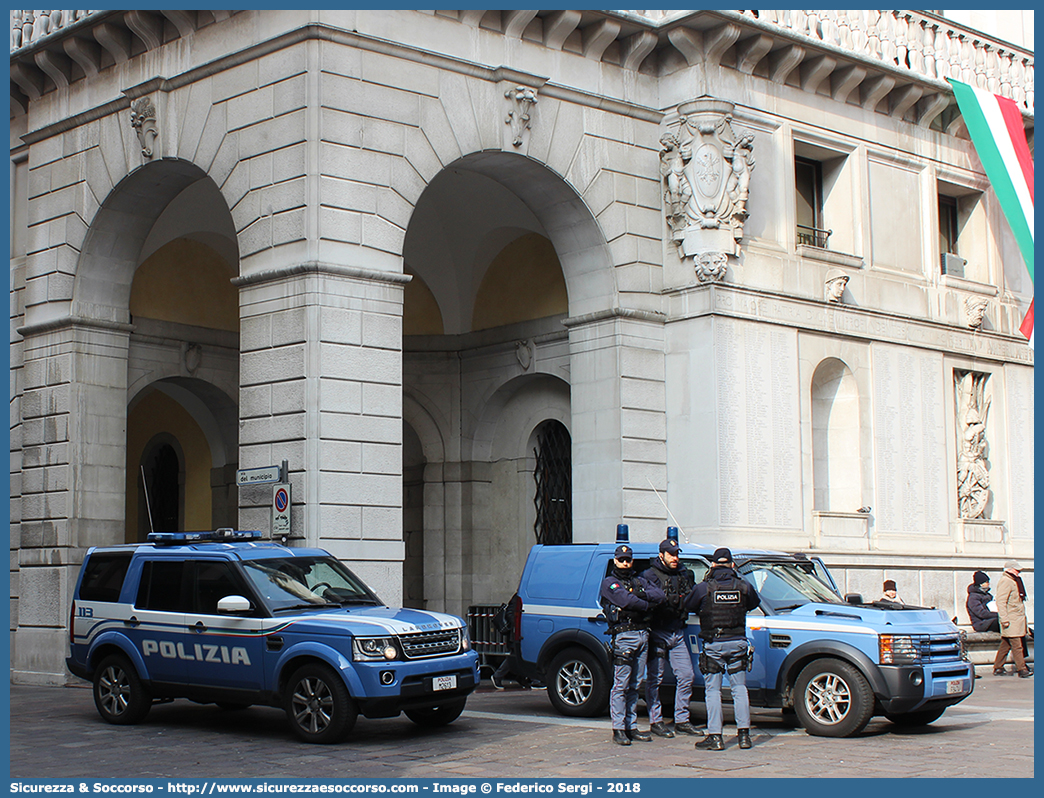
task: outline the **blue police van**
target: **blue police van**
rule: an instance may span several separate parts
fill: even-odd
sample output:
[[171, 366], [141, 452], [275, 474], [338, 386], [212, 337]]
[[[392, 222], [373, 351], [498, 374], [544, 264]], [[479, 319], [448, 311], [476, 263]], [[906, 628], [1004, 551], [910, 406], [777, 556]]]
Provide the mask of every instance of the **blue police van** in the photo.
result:
[[[882, 715], [898, 725], [925, 725], [939, 718], [948, 707], [965, 699], [973, 690], [974, 670], [966, 655], [962, 635], [942, 610], [863, 601], [859, 595], [841, 596], [823, 561], [800, 554], [732, 548], [738, 573], [756, 587], [762, 598], [761, 606], [747, 615], [747, 634], [755, 652], [746, 680], [752, 707], [780, 708], [787, 719], [798, 722], [812, 735], [842, 737], [858, 734], [874, 715]], [[513, 650], [525, 675], [545, 681], [552, 706], [563, 715], [594, 716], [605, 712], [612, 679], [606, 619], [599, 602], [599, 586], [610, 571], [616, 543], [533, 546], [524, 568], [514, 603]], [[708, 574], [713, 546], [681, 544], [680, 566], [691, 570], [697, 584]], [[703, 701], [704, 685], [698, 666], [699, 616], [689, 615], [686, 634], [696, 673], [692, 700]], [[636, 571], [643, 571], [658, 554], [658, 543], [632, 543]], [[625, 525], [616, 542], [627, 541]], [[663, 701], [666, 712], [674, 700]]]
[[71, 607], [69, 671], [93, 683], [94, 702], [101, 717], [114, 725], [142, 722], [154, 703], [184, 698], [233, 710], [256, 704], [282, 707], [296, 736], [309, 743], [334, 743], [347, 736], [360, 714], [369, 718], [395, 717], [401, 712], [417, 724], [436, 727], [456, 720], [479, 681], [478, 661], [462, 619], [447, 614], [387, 607], [357, 576], [324, 549], [292, 548], [260, 540], [260, 533], [222, 530], [199, 533], [153, 533], [148, 543], [88, 549], [78, 578]]

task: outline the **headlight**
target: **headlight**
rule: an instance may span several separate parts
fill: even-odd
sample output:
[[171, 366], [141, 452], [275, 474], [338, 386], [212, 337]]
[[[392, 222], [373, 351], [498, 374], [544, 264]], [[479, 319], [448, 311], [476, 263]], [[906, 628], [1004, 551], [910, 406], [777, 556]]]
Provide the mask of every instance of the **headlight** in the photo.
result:
[[471, 644], [468, 631], [466, 628], [461, 628], [461, 651], [464, 652], [471, 650]]
[[903, 665], [919, 663], [921, 659], [920, 649], [911, 636], [903, 635], [879, 635], [879, 658], [880, 664], [893, 665]]
[[357, 661], [378, 661], [393, 660], [398, 658], [398, 649], [395, 644], [394, 638], [386, 637], [354, 637], [353, 642], [353, 659]]

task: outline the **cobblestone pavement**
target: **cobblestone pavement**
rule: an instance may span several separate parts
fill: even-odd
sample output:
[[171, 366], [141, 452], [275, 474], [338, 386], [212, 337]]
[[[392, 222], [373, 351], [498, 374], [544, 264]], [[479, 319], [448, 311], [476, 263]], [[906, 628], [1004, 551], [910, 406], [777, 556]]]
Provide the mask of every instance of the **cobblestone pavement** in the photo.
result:
[[[294, 740], [280, 710], [256, 707], [234, 713], [181, 700], [156, 707], [142, 725], [131, 727], [110, 726], [98, 718], [88, 685], [73, 687], [11, 686], [10, 776], [24, 778], [433, 778], [632, 777], [636, 775], [674, 777], [880, 777], [1033, 778], [1033, 680], [983, 676], [972, 696], [929, 727], [902, 731], [883, 719], [874, 719], [861, 736], [851, 739], [820, 738], [783, 726], [778, 712], [754, 711], [753, 750], [739, 751], [734, 735], [723, 753], [695, 751], [691, 737], [620, 746], [611, 744], [608, 719], [567, 719], [554, 713], [543, 691], [494, 691], [485, 683], [470, 699], [464, 714], [454, 724], [437, 730], [422, 730], [404, 717], [381, 720], [360, 719], [348, 741], [336, 746], [310, 746]], [[694, 720], [704, 721], [703, 705], [694, 703]]]

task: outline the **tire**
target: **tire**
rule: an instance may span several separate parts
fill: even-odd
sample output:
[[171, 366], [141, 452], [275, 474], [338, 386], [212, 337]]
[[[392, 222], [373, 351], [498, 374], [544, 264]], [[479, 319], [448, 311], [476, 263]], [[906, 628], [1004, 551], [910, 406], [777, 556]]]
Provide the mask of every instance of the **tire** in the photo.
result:
[[283, 706], [294, 734], [303, 741], [315, 744], [332, 744], [341, 741], [352, 729], [358, 716], [358, 710], [343, 681], [330, 667], [320, 663], [309, 663], [297, 669], [288, 680], [284, 695]]
[[113, 654], [104, 658], [94, 673], [93, 682], [93, 694], [97, 710], [104, 720], [114, 725], [131, 725], [139, 723], [148, 715], [152, 704], [152, 697], [145, 688], [130, 661], [123, 654]]
[[904, 728], [922, 726], [930, 724], [939, 718], [944, 714], [946, 707], [899, 714], [886, 714], [886, 718], [896, 725]]
[[839, 659], [823, 658], [813, 661], [799, 672], [795, 687], [795, 709], [802, 726], [812, 735], [828, 737], [850, 737], [862, 731], [872, 716], [874, 707], [874, 697], [868, 682], [854, 666]]
[[465, 708], [466, 698], [461, 698], [437, 706], [431, 707], [408, 709], [404, 711], [405, 715], [416, 724], [423, 727], [439, 727], [447, 725], [457, 719]]
[[569, 648], [556, 655], [551, 662], [546, 681], [548, 696], [553, 706], [560, 714], [577, 717], [594, 717], [605, 713], [609, 698], [609, 684], [608, 677], [595, 655], [583, 648]]

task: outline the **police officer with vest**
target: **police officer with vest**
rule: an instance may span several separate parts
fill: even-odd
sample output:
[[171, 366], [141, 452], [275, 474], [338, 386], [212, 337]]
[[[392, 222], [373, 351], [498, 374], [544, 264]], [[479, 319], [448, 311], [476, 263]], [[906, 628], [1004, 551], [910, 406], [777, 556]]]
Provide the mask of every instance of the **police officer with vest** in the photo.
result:
[[613, 684], [610, 694], [610, 711], [614, 742], [621, 745], [630, 745], [632, 741], [651, 741], [651, 735], [637, 728], [638, 685], [645, 676], [649, 625], [652, 608], [666, 598], [658, 584], [651, 583], [633, 570], [633, 552], [630, 546], [622, 544], [616, 547], [612, 572], [603, 582], [600, 589], [600, 598], [608, 624], [607, 634], [612, 635]]
[[[683, 603], [694, 587], [694, 577], [689, 569], [681, 565], [679, 557], [680, 548], [676, 538], [668, 537], [659, 544], [659, 556], [642, 575], [650, 582], [658, 582], [667, 599], [654, 608], [650, 630], [646, 698], [652, 734], [668, 738], [674, 737], [676, 733], [695, 735], [697, 731], [690, 723], [690, 702], [694, 677], [691, 655], [685, 639], [685, 626], [688, 615]], [[674, 730], [663, 722], [659, 689], [666, 669], [668, 661], [676, 679], [674, 719]]]
[[724, 673], [728, 673], [731, 687], [740, 749], [751, 749], [749, 702], [745, 678], [753, 655], [746, 637], [746, 613], [760, 605], [760, 597], [754, 587], [736, 574], [730, 549], [722, 547], [713, 552], [710, 570], [704, 581], [695, 587], [684, 604], [688, 609], [699, 614], [703, 646], [698, 665], [705, 678], [705, 699], [708, 716], [706, 737], [694, 745], [699, 749], [718, 751], [724, 750], [722, 731], [721, 685]]

